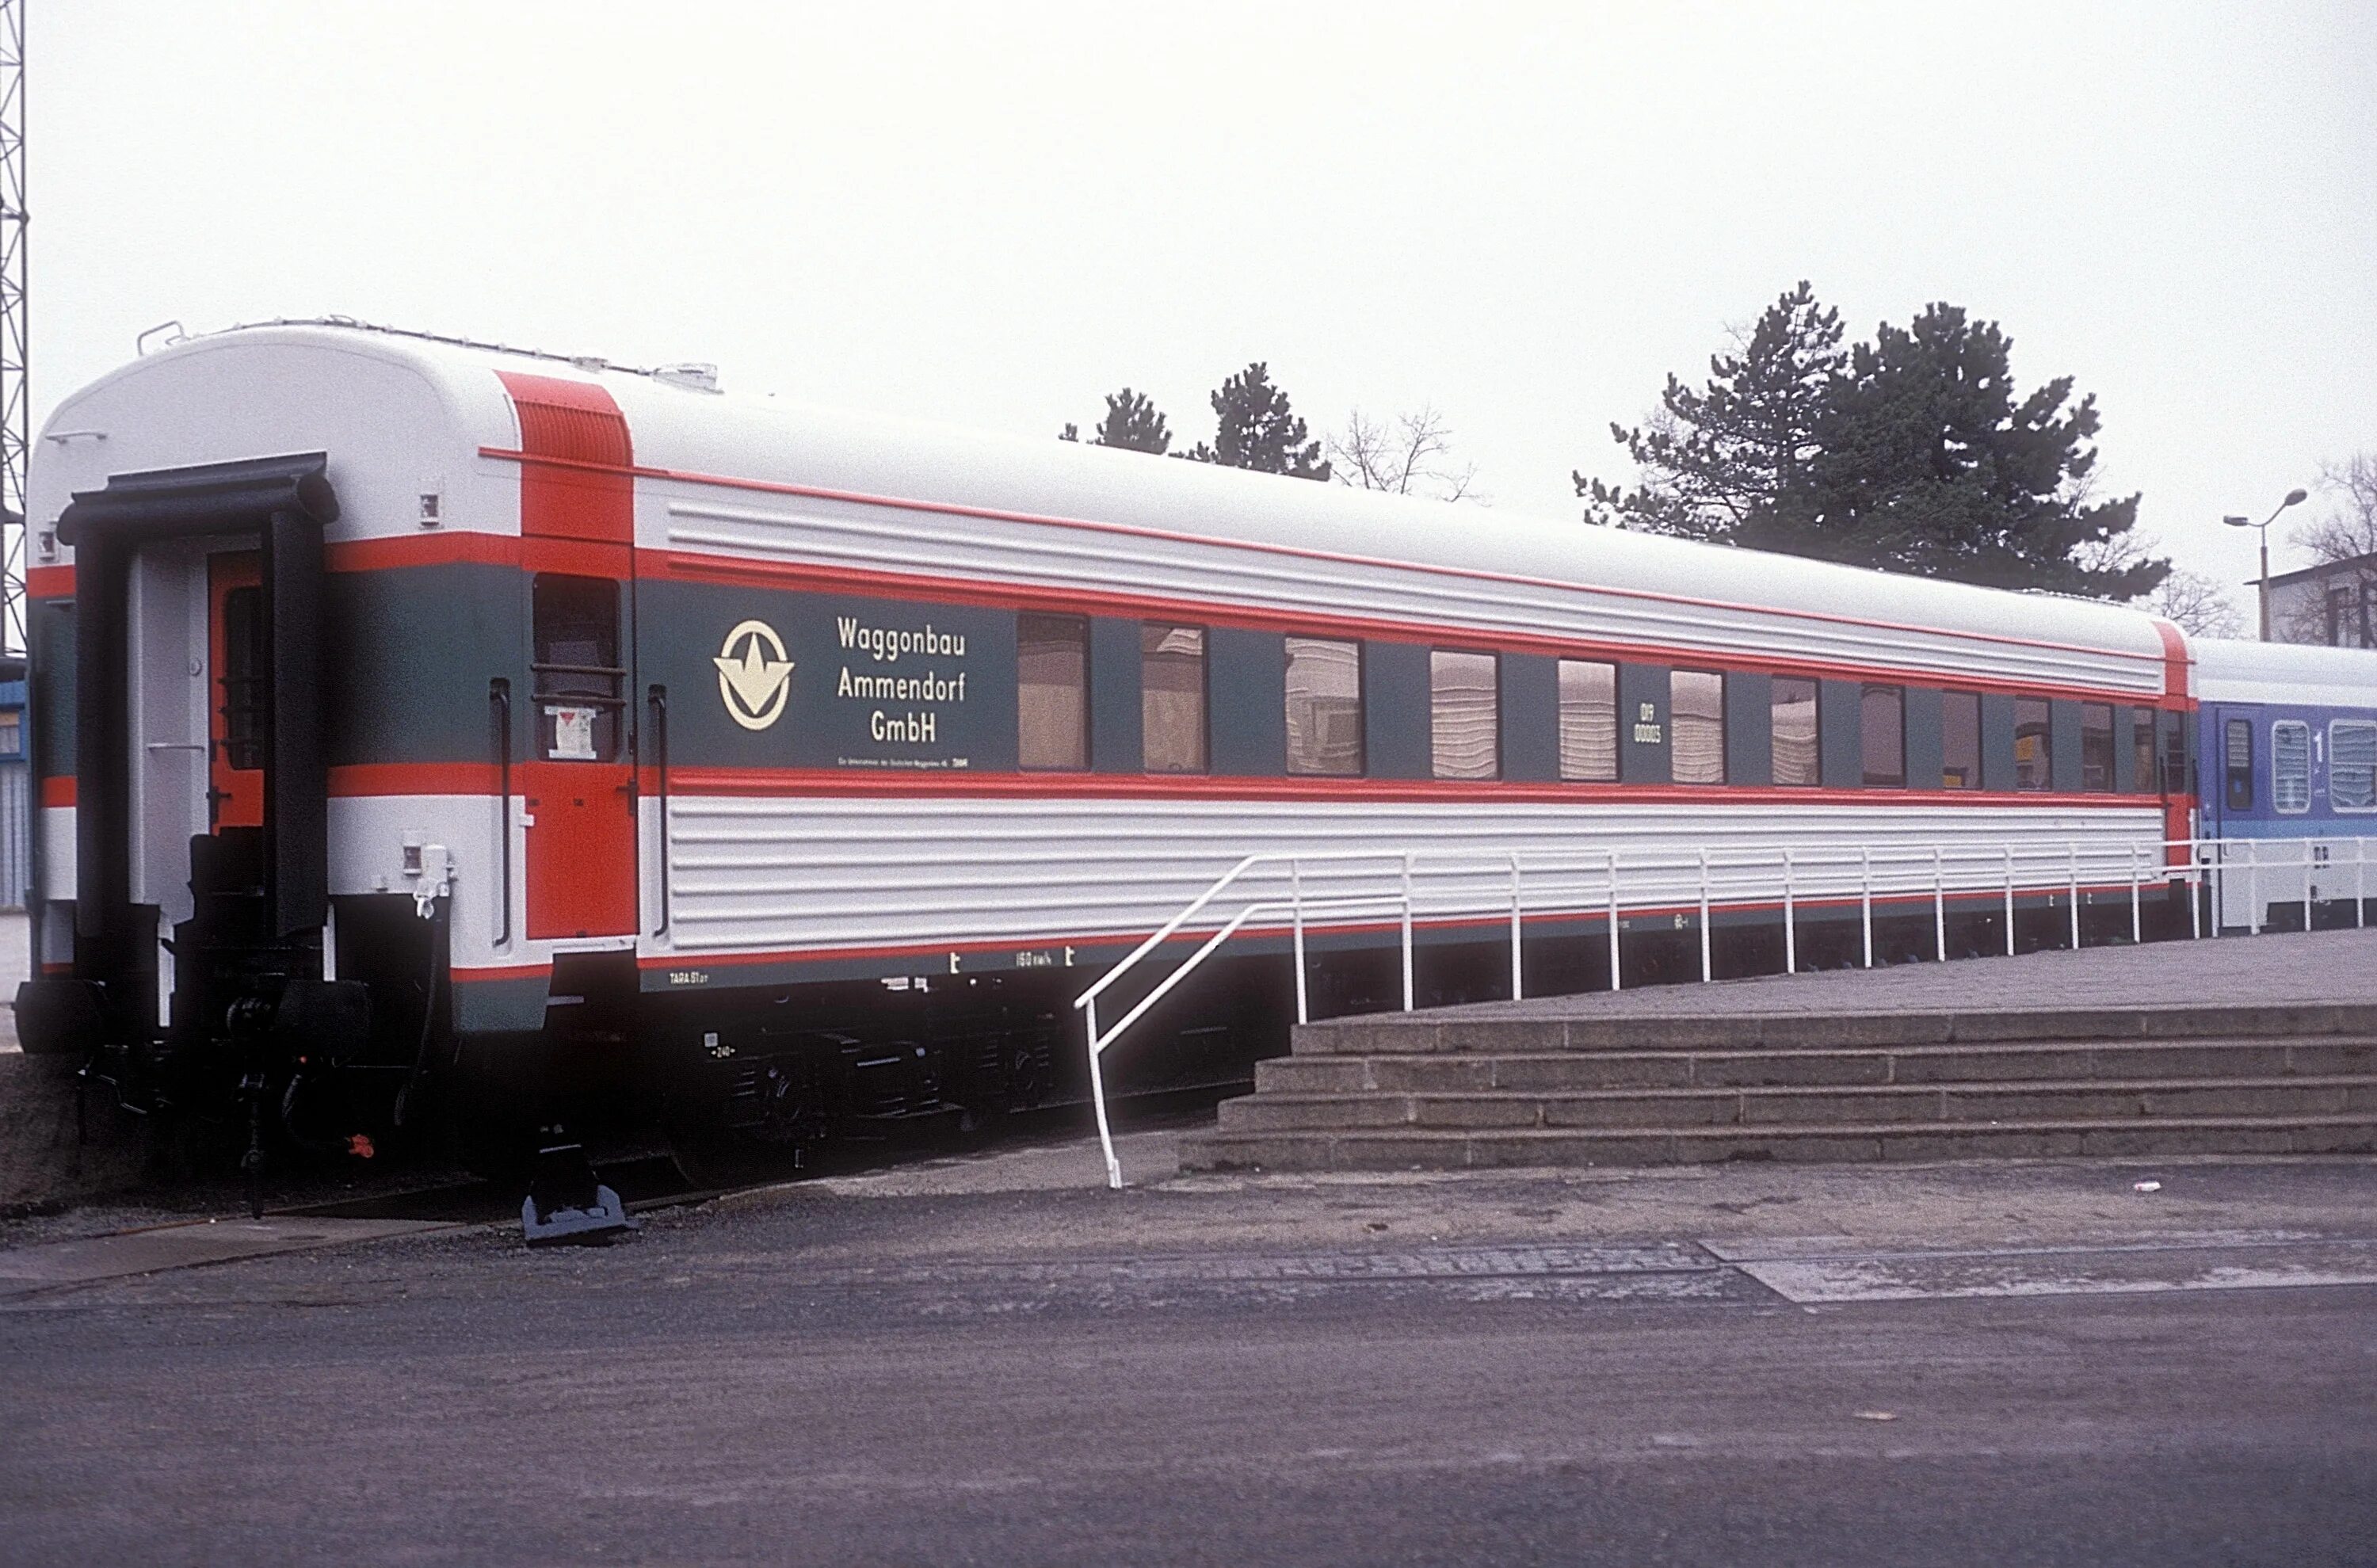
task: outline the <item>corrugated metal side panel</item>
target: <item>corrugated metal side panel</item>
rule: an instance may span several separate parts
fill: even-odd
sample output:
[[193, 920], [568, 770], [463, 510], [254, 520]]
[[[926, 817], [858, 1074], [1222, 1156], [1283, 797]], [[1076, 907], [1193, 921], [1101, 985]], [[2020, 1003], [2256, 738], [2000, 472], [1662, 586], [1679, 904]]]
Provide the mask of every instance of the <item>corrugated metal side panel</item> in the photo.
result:
[[[1332, 802], [1270, 805], [1223, 801], [753, 799], [676, 796], [669, 806], [670, 940], [677, 952], [842, 951], [1144, 934], [1171, 917], [1246, 854], [1403, 847], [1477, 855], [1478, 871], [1456, 884], [1430, 875], [1422, 891], [1486, 914], [1508, 905], [1506, 854], [1594, 856], [1710, 845], [1995, 844], [2009, 839], [2114, 848], [2161, 837], [2157, 807], [1987, 810], [1944, 807], [1743, 807], [1716, 811], [1690, 805], [1571, 806]], [[1747, 870], [1726, 880], [1738, 897], [1779, 898], [1774, 873]], [[1966, 862], [1950, 887], [1996, 888], [2003, 876], [1997, 864]], [[1305, 881], [1307, 895], [1352, 890], [1356, 879], [1312, 872]], [[2026, 886], [2060, 886], [2060, 868], [2051, 857], [2029, 863]], [[1838, 870], [1835, 895], [1856, 897], [1855, 867]], [[1540, 877], [1530, 882], [1531, 907], [1554, 891]], [[1361, 891], [1380, 892], [1392, 871], [1370, 871]], [[1929, 863], [1904, 873], [1929, 887]]]
[[2161, 663], [2112, 650], [2092, 651], [1861, 623], [1848, 617], [1866, 606], [1843, 604], [1841, 618], [1822, 618], [1540, 584], [1498, 581], [1363, 561], [1300, 558], [1202, 541], [1080, 532], [1025, 521], [930, 514], [890, 506], [810, 498], [721, 500], [712, 494], [679, 492], [665, 501], [670, 548], [773, 562], [1098, 592], [1129, 592], [1295, 614], [1332, 613], [1483, 631], [1702, 651], [1711, 658], [1817, 659], [1872, 667], [2083, 685], [2150, 696], [2162, 691]]
[[25, 907], [30, 880], [32, 818], [30, 791], [30, 769], [25, 762], [0, 763], [0, 908], [19, 909]]

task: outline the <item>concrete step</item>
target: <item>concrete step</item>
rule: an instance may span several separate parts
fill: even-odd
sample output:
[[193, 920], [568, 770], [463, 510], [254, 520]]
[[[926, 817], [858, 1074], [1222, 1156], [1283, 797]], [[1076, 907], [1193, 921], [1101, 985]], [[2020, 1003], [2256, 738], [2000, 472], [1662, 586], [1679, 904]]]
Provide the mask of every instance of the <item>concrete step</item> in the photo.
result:
[[1437, 1169], [1530, 1167], [1640, 1166], [1747, 1160], [1809, 1162], [1917, 1162], [1988, 1158], [2377, 1153], [2377, 1111], [2309, 1117], [2182, 1117], [2071, 1121], [1906, 1122], [1884, 1128], [1786, 1127], [1649, 1127], [1625, 1130], [1525, 1129], [1489, 1131], [1406, 1129], [1287, 1133], [1215, 1131], [1190, 1134], [1181, 1140], [1182, 1169], [1295, 1171]]
[[2107, 1078], [2331, 1075], [2377, 1071], [2377, 1039], [2318, 1038], [2299, 1043], [2258, 1039], [1930, 1046], [1818, 1049], [1595, 1051], [1398, 1056], [1290, 1056], [1258, 1062], [1255, 1081], [1258, 1093], [1336, 1094], [1375, 1091], [1426, 1093], [1908, 1083]]
[[1390, 1128], [1460, 1129], [1818, 1125], [1845, 1130], [1911, 1122], [1953, 1123], [2204, 1117], [2271, 1117], [2377, 1113], [2377, 1074], [2330, 1077], [2085, 1080], [2065, 1082], [1626, 1090], [1544, 1095], [1497, 1091], [1425, 1094], [1365, 1093], [1329, 1095], [1260, 1093], [1222, 1103], [1216, 1125], [1223, 1131], [1280, 1132]]
[[1977, 1010], [1941, 1011], [1714, 1015], [1646, 1013], [1547, 1017], [1518, 1015], [1447, 1016], [1447, 1010], [1374, 1014], [1296, 1026], [1292, 1047], [1298, 1057], [1676, 1049], [1832, 1048], [1959, 1044], [2377, 1036], [2377, 1004], [2275, 1005]]

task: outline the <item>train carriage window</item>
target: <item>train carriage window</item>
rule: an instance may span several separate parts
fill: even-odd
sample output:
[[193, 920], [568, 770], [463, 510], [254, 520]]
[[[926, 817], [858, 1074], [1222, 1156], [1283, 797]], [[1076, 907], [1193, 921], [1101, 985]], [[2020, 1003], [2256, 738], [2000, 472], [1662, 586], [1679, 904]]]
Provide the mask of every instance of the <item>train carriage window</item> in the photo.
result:
[[2224, 725], [2225, 805], [2228, 811], [2250, 812], [2254, 805], [2252, 747], [2252, 726], [2249, 720], [2232, 717]]
[[2311, 800], [2311, 731], [2308, 724], [2299, 721], [2276, 721], [2271, 725], [2273, 807], [2280, 814], [2302, 814], [2309, 810]]
[[222, 601], [225, 668], [219, 676], [223, 694], [224, 760], [233, 770], [248, 771], [262, 767], [262, 735], [268, 680], [262, 644], [262, 589], [257, 586], [244, 586], [229, 590]]
[[2328, 736], [2329, 795], [2332, 808], [2337, 811], [2362, 812], [2377, 810], [2377, 722], [2337, 720], [2330, 722]]
[[1026, 613], [1018, 616], [1018, 712], [1019, 765], [1025, 770], [1081, 770], [1088, 766], [1087, 623], [1085, 617]]
[[2014, 753], [2016, 790], [2041, 793], [2055, 788], [2050, 736], [2050, 703], [2044, 698], [2017, 697], [2014, 701]]
[[1432, 772], [1439, 779], [1490, 780], [1499, 776], [1499, 658], [1494, 654], [1437, 650], [1430, 655]]
[[1562, 660], [1559, 664], [1559, 777], [1572, 782], [1614, 782], [1618, 775], [1618, 738], [1615, 664], [1595, 661]]
[[1941, 698], [1942, 787], [1950, 789], [1978, 789], [1982, 784], [1980, 752], [1980, 699], [1978, 693], [1946, 691]]
[[1357, 642], [1290, 636], [1286, 640], [1285, 714], [1288, 772], [1293, 774], [1359, 776], [1365, 768], [1364, 721], [1361, 695], [1362, 652]]
[[2084, 791], [2102, 792], [2113, 790], [2114, 747], [2112, 730], [2112, 709], [2109, 704], [2084, 703], [2081, 709], [2082, 719], [2081, 736], [2082, 787]]
[[1863, 688], [1860, 705], [1863, 766], [1862, 782], [1869, 786], [1904, 786], [1905, 782], [1903, 688], [1895, 686], [1868, 685]]
[[538, 574], [532, 584], [532, 676], [541, 755], [547, 760], [616, 761], [620, 754], [626, 673], [622, 663], [618, 583], [608, 579]]
[[1676, 784], [1721, 784], [1726, 780], [1724, 715], [1724, 677], [1718, 673], [1679, 670], [1670, 674], [1671, 777]]
[[1203, 628], [1144, 623], [1141, 628], [1142, 768], [1149, 772], [1202, 773], [1208, 766], [1206, 643]]
[[1818, 719], [1818, 688], [1815, 680], [1777, 676], [1772, 682], [1771, 720], [1773, 779], [1775, 784], [1812, 786], [1821, 783]]
[[2131, 708], [2130, 712], [2134, 760], [2132, 775], [2130, 787], [2133, 793], [2156, 794], [2158, 789], [2156, 736], [2156, 712], [2150, 708]]

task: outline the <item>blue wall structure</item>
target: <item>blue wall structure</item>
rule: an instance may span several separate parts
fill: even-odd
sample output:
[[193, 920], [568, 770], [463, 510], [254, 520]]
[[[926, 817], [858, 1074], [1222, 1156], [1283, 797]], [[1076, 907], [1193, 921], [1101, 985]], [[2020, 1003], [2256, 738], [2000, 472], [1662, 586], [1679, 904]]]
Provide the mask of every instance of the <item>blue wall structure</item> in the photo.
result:
[[0, 660], [0, 908], [18, 909], [25, 906], [30, 883], [32, 816], [28, 741], [27, 686], [22, 660]]

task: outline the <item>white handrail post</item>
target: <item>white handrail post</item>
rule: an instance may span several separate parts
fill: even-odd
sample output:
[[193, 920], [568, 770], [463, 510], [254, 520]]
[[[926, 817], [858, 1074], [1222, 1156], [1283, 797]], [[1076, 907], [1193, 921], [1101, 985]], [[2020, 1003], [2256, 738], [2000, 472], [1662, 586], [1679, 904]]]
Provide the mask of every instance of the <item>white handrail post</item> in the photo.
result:
[[2242, 841], [2248, 856], [2249, 913], [2249, 935], [2261, 935], [2264, 910], [2259, 894], [2259, 869], [2258, 841], [2249, 839]]
[[2201, 940], [2204, 935], [2203, 915], [2206, 891], [2211, 885], [2205, 870], [2202, 841], [2191, 839], [2188, 844], [2189, 856], [2187, 885], [2192, 940]]
[[1511, 898], [1510, 929], [1511, 997], [1514, 1001], [1523, 999], [1521, 867], [1518, 855], [1514, 850], [1509, 856]]
[[1104, 1091], [1101, 1060], [1103, 1043], [1099, 1038], [1095, 998], [1091, 998], [1084, 1009], [1089, 1045], [1088, 1055], [1093, 1108], [1110, 1190], [1121, 1191], [1123, 1184], [1119, 1165], [1114, 1147]]
[[1713, 978], [1711, 916], [1710, 865], [1708, 848], [1704, 845], [1699, 849], [1699, 914], [1702, 981], [1708, 984]]
[[1936, 843], [1932, 847], [1934, 868], [1935, 942], [1936, 961], [1944, 963], [1946, 959], [1944, 920], [1944, 862], [1942, 847]]
[[2068, 886], [2071, 902], [2069, 925], [2072, 949], [2075, 951], [2081, 946], [2080, 897], [2078, 884], [2078, 856], [2076, 840], [2068, 841]]
[[1413, 853], [1406, 851], [1402, 858], [1402, 911], [1401, 927], [1403, 1011], [1411, 1012], [1415, 1007], [1415, 972], [1413, 944]]
[[1618, 885], [1618, 852], [1612, 850], [1607, 853], [1607, 914], [1608, 932], [1607, 942], [1612, 991], [1622, 990], [1621, 959], [1619, 931], [1619, 900]]
[[2130, 945], [2133, 948], [2146, 939], [2146, 912], [2144, 906], [2144, 861], [2146, 845], [2130, 838]]
[[2012, 956], [2015, 951], [2014, 918], [2015, 915], [2013, 846], [2009, 843], [2002, 846], [2004, 858], [2004, 905], [2005, 929], [2004, 949], [2007, 955]]
[[1796, 929], [1793, 880], [1794, 851], [1788, 845], [1783, 849], [1783, 904], [1785, 926], [1786, 974], [1796, 974]]
[[1873, 967], [1873, 943], [1870, 848], [1860, 845], [1861, 911], [1863, 947], [1863, 967]]
[[1297, 1024], [1309, 1023], [1305, 923], [1301, 897], [1300, 859], [1291, 859], [1291, 899], [1293, 921], [1293, 951]]

